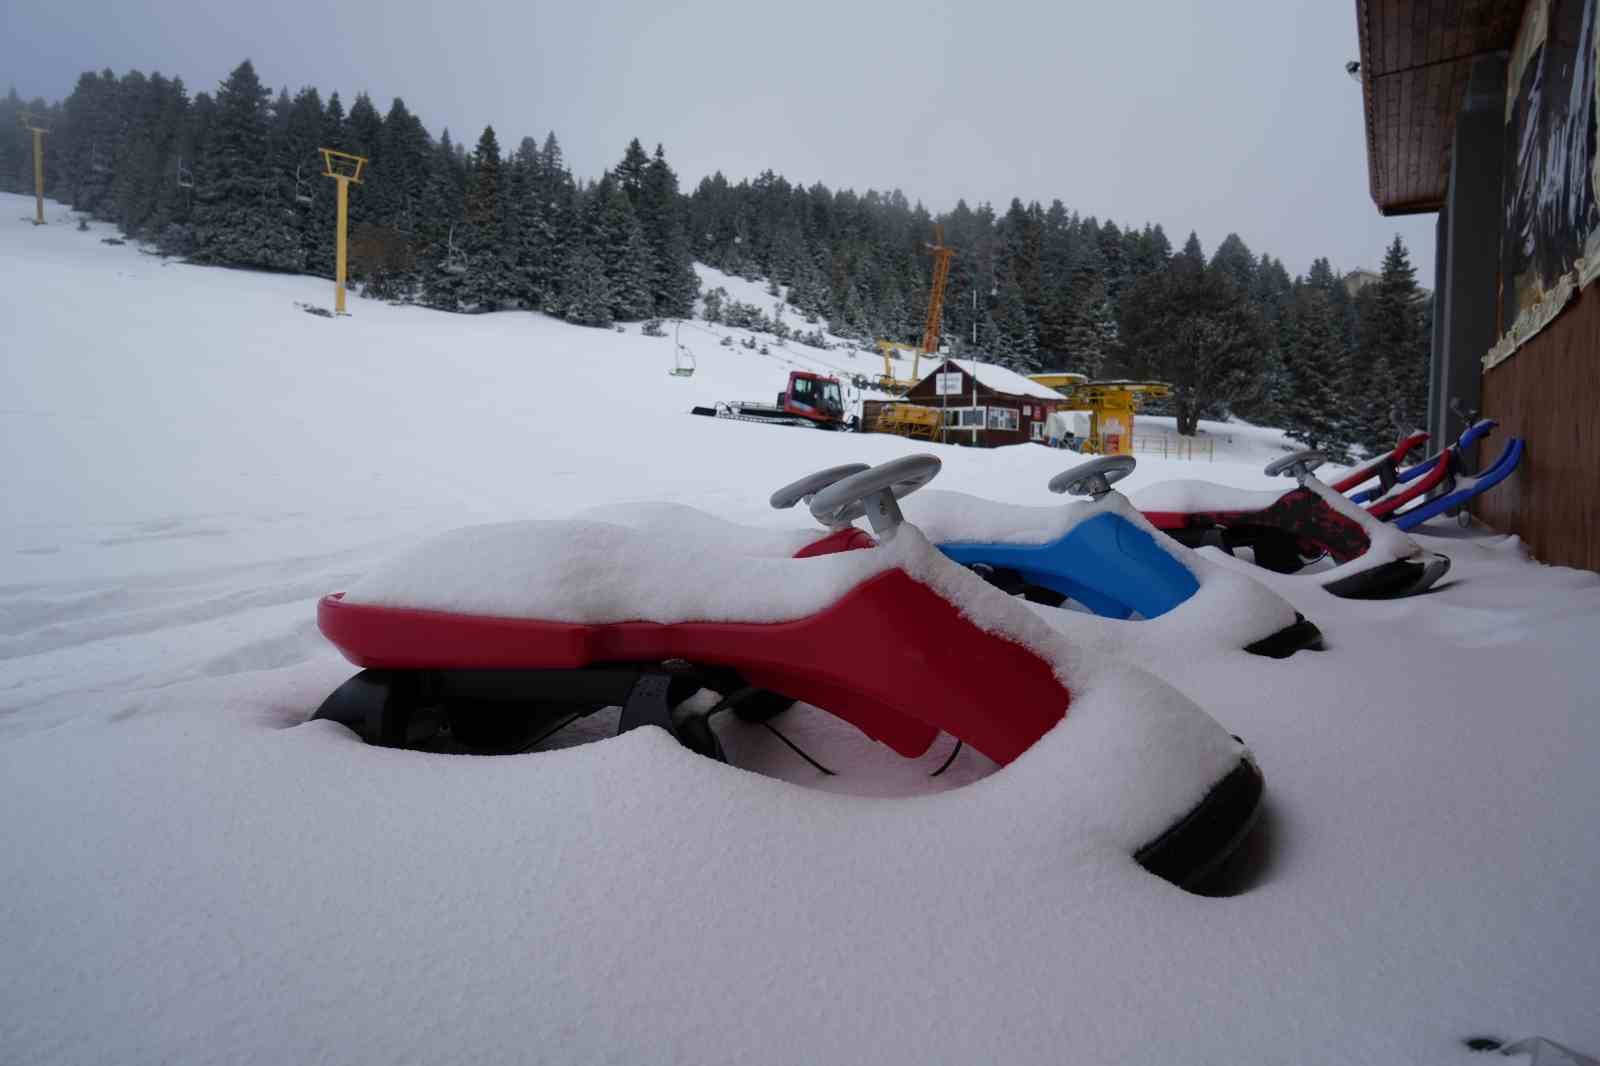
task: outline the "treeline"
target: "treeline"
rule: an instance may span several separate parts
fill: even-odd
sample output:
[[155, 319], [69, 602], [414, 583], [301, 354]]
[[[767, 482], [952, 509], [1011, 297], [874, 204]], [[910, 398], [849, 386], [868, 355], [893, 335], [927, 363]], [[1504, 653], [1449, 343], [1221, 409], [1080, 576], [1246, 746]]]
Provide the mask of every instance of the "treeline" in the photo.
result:
[[[62, 105], [32, 104], [55, 122], [47, 153], [49, 193], [170, 253], [204, 262], [333, 275], [334, 194], [316, 149], [329, 146], [371, 157], [367, 179], [351, 195], [352, 275], [365, 295], [459, 311], [527, 307], [588, 325], [691, 314], [698, 287], [691, 261], [780, 284], [809, 323], [826, 318], [837, 335], [916, 343], [926, 314], [935, 223], [955, 252], [943, 314], [943, 336], [954, 350], [1025, 371], [1070, 369], [1094, 376], [1154, 377], [1176, 385], [1170, 409], [1189, 433], [1199, 418], [1232, 414], [1287, 428], [1300, 439], [1338, 454], [1351, 444], [1380, 448], [1394, 438], [1393, 419], [1415, 425], [1424, 416], [1429, 314], [1398, 236], [1386, 257], [1382, 280], [1353, 293], [1323, 258], [1302, 278], [1230, 233], [1208, 259], [1194, 233], [1177, 253], [1159, 224], [1125, 228], [1066, 208], [1014, 200], [1002, 216], [985, 202], [936, 216], [901, 195], [793, 184], [770, 171], [735, 185], [717, 173], [683, 196], [660, 148], [650, 157], [636, 139], [597, 182], [574, 179], [553, 134], [505, 153], [489, 128], [469, 152], [445, 132], [436, 140], [398, 98], [382, 116], [364, 94], [345, 112], [336, 93], [325, 102], [313, 87], [272, 97], [247, 60], [213, 94], [188, 95], [181, 81], [157, 75], [86, 73]], [[15, 120], [24, 105], [14, 91], [0, 105], [0, 181], [18, 192], [32, 188], [27, 137]]]
[[1399, 237], [1388, 251], [1381, 280], [1354, 293], [1322, 258], [1306, 276], [1291, 278], [1280, 259], [1254, 254], [1236, 234], [1228, 234], [1208, 260], [1195, 233], [1176, 254], [1160, 224], [1125, 228], [1068, 210], [1059, 199], [1046, 206], [1013, 200], [1003, 216], [985, 203], [935, 216], [898, 193], [857, 193], [797, 185], [769, 172], [735, 186], [720, 174], [704, 179], [687, 199], [695, 258], [746, 278], [765, 276], [789, 287], [789, 300], [810, 319], [827, 318], [838, 335], [915, 343], [921, 337], [929, 291], [934, 225], [942, 225], [944, 242], [955, 249], [943, 313], [943, 337], [957, 355], [972, 355], [1022, 371], [1069, 370], [1090, 375], [1148, 377], [1171, 382], [1176, 392], [1164, 409], [1177, 416], [1181, 431], [1192, 433], [1199, 418], [1234, 414], [1287, 428], [1295, 437], [1340, 457], [1353, 445], [1385, 448], [1394, 440], [1394, 420], [1416, 425], [1425, 417], [1429, 311]]
[[461, 312], [527, 307], [588, 325], [690, 314], [697, 292], [677, 178], [658, 147], [652, 159], [635, 139], [616, 167], [596, 182], [574, 180], [553, 132], [541, 143], [525, 138], [507, 155], [489, 127], [469, 153], [445, 131], [436, 141], [399, 98], [381, 115], [366, 95], [357, 96], [347, 115], [337, 93], [324, 102], [315, 87], [272, 95], [247, 60], [212, 94], [189, 96], [181, 80], [141, 74], [85, 73], [60, 106], [24, 105], [13, 90], [0, 107], [6, 127], [0, 171], [12, 191], [32, 190], [31, 147], [16, 118], [21, 110], [43, 111], [54, 126], [47, 140], [47, 190], [74, 209], [118, 225], [125, 233], [195, 262], [334, 275], [335, 183], [323, 175], [322, 146], [369, 157], [365, 178], [349, 197], [350, 273], [365, 295]]

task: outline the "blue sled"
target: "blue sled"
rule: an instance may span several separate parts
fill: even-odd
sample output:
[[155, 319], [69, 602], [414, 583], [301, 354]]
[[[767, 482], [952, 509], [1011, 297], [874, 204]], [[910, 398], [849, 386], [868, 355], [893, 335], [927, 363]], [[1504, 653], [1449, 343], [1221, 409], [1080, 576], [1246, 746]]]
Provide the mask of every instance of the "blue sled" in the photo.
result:
[[[1465, 449], [1471, 447], [1497, 427], [1498, 423], [1493, 420], [1484, 419], [1475, 422], [1466, 428], [1458, 439], [1448, 450], [1454, 453], [1452, 460], [1458, 469]], [[1416, 464], [1396, 473], [1396, 483], [1410, 482], [1430, 470], [1438, 458], [1438, 452]], [[1380, 485], [1356, 493], [1351, 496], [1352, 501], [1359, 504], [1372, 502], [1388, 490]]]
[[1147, 619], [1162, 615], [1188, 600], [1200, 588], [1196, 577], [1148, 533], [1117, 514], [1108, 512], [1086, 519], [1056, 540], [1042, 544], [984, 543], [942, 543], [939, 550], [957, 563], [1017, 572], [1023, 581], [1072, 599], [1100, 616], [1126, 620], [1136, 613]]
[[[1485, 492], [1503, 480], [1515, 470], [1525, 450], [1525, 442], [1519, 438], [1512, 438], [1498, 459], [1489, 469], [1476, 476], [1457, 476], [1450, 491], [1403, 512], [1394, 518], [1393, 525], [1404, 531], [1411, 531], [1429, 519], [1447, 511], [1461, 506], [1471, 499]], [[1491, 427], [1494, 423], [1478, 423]], [[1463, 434], [1463, 443], [1470, 443]]]

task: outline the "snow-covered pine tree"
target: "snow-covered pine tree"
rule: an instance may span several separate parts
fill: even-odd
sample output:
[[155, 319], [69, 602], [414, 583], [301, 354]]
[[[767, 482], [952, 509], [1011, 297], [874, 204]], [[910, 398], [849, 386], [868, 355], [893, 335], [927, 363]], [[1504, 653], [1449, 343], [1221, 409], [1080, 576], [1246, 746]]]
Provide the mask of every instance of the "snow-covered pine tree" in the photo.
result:
[[1224, 414], [1233, 403], [1253, 397], [1261, 387], [1262, 353], [1266, 343], [1261, 316], [1249, 300], [1226, 279], [1208, 270], [1198, 238], [1192, 232], [1182, 251], [1174, 257], [1164, 271], [1141, 278], [1124, 295], [1119, 313], [1125, 351], [1134, 373], [1169, 382], [1175, 390], [1171, 401], [1180, 434], [1193, 435], [1200, 418]]
[[644, 194], [644, 179], [650, 160], [638, 139], [634, 138], [629, 143], [622, 159], [615, 169], [616, 182], [626, 196], [632, 209], [638, 210]]
[[502, 192], [502, 162], [498, 142], [492, 126], [486, 126], [469, 161], [465, 197], [465, 217], [455, 236], [456, 246], [464, 251], [466, 266], [458, 294], [465, 308], [482, 311], [496, 310], [511, 292], [505, 256], [500, 199]]
[[686, 317], [690, 315], [699, 290], [699, 280], [694, 270], [680, 202], [677, 177], [666, 161], [662, 147], [658, 144], [654, 157], [644, 171], [639, 216], [653, 260], [650, 282], [655, 314], [664, 317]]
[[611, 287], [604, 271], [604, 264], [599, 253], [592, 249], [586, 241], [580, 240], [571, 247], [565, 267], [561, 288], [562, 316], [575, 324], [597, 327], [609, 327], [613, 320], [611, 312], [612, 298]]
[[197, 161], [192, 234], [192, 258], [205, 262], [299, 271], [305, 265], [297, 217], [289, 204], [284, 203], [270, 167], [267, 100], [271, 92], [262, 86], [249, 59], [244, 61], [223, 81], [216, 98], [216, 113], [203, 154]]
[[1282, 411], [1283, 425], [1288, 436], [1329, 454], [1336, 461], [1344, 461], [1347, 442], [1342, 433], [1345, 417], [1337, 396], [1344, 374], [1345, 355], [1341, 328], [1333, 309], [1328, 288], [1317, 280], [1303, 280], [1295, 285], [1292, 300], [1294, 346], [1286, 361], [1291, 385]]
[[1423, 315], [1426, 311], [1404, 241], [1397, 234], [1386, 252], [1375, 301], [1376, 331], [1382, 359], [1386, 365], [1386, 396], [1374, 389], [1363, 428], [1368, 432], [1366, 442], [1377, 448], [1394, 435], [1387, 418], [1390, 408], [1397, 408], [1403, 421], [1412, 426], [1422, 425], [1426, 418], [1429, 353], [1424, 345]]
[[[313, 199], [310, 205], [295, 204], [300, 216], [302, 239], [308, 271], [330, 279], [334, 276], [337, 215], [335, 190], [324, 187], [334, 184], [322, 175], [322, 161], [319, 149], [325, 147], [344, 150], [349, 141], [344, 108], [337, 92], [330, 95], [320, 117], [317, 131], [296, 145], [305, 152], [295, 157], [291, 173], [297, 169], [302, 179], [297, 186]], [[300, 106], [307, 107], [317, 99], [314, 89], [309, 94], [301, 93]]]
[[[460, 310], [462, 288], [467, 269], [463, 215], [465, 182], [464, 166], [447, 128], [431, 154], [430, 171], [424, 198], [422, 232], [423, 247], [419, 259], [421, 301], [428, 306], [444, 310]], [[462, 243], [456, 244], [457, 233]]]
[[605, 198], [601, 223], [602, 257], [606, 277], [610, 284], [610, 309], [613, 320], [637, 321], [651, 316], [653, 304], [649, 283], [651, 256], [642, 228], [621, 182], [606, 180], [596, 189], [596, 196]]

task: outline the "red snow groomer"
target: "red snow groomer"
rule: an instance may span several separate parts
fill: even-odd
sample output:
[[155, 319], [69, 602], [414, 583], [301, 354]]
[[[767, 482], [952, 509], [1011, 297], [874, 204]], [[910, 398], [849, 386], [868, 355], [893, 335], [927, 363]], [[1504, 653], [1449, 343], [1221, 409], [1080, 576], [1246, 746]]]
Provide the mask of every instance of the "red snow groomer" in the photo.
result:
[[746, 401], [719, 402], [713, 407], [695, 406], [690, 413], [706, 416], [784, 425], [807, 426], [829, 430], [844, 430], [852, 428], [846, 418], [842, 388], [838, 379], [806, 371], [791, 371], [785, 390], [778, 394], [774, 404]]

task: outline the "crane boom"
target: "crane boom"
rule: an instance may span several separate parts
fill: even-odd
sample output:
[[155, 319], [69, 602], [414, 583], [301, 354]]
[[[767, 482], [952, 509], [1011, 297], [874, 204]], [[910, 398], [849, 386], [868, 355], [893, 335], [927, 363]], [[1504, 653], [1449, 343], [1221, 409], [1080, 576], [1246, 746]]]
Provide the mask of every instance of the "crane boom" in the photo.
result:
[[935, 255], [929, 304], [921, 346], [921, 352], [931, 355], [937, 353], [942, 326], [942, 302], [948, 278], [953, 249], [943, 244], [942, 225], [935, 225], [935, 243], [928, 248]]

